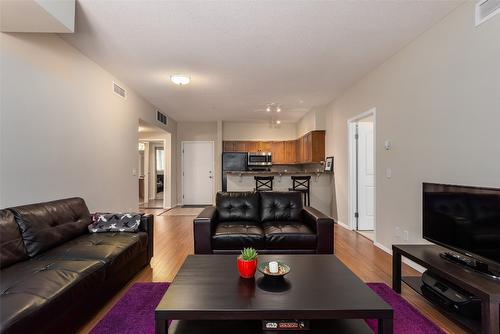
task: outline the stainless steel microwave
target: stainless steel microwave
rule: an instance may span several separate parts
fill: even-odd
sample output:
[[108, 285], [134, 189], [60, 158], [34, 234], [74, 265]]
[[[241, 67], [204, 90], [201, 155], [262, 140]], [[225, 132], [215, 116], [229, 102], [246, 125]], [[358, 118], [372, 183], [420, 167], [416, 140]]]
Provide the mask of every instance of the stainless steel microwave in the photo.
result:
[[272, 166], [272, 153], [270, 152], [248, 152], [248, 156], [247, 165], [250, 167], [254, 166], [255, 167], [259, 166], [264, 167]]

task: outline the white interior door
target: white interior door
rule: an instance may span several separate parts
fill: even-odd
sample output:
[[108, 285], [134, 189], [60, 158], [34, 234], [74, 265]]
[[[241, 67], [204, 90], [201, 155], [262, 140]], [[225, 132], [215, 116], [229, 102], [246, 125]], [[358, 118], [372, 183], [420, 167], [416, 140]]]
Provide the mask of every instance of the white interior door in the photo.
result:
[[214, 142], [187, 141], [182, 141], [182, 165], [183, 205], [209, 205], [213, 203], [214, 183]]
[[375, 210], [375, 186], [374, 151], [374, 139], [373, 122], [358, 122], [358, 159], [357, 163], [358, 169], [358, 230], [374, 230]]

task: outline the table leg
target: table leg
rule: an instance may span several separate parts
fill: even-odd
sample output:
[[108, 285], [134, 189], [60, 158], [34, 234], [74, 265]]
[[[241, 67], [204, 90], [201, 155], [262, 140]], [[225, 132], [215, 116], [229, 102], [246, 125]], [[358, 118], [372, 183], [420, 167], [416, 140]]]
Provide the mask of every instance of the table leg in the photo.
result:
[[156, 334], [168, 334], [168, 320], [162, 319], [158, 319], [158, 317], [155, 321], [155, 330]]
[[392, 318], [390, 319], [378, 319], [378, 334], [393, 334], [393, 320]]
[[500, 333], [500, 323], [499, 319], [500, 315], [500, 309], [498, 303], [492, 303], [489, 301], [483, 301], [481, 307], [481, 313], [482, 311], [481, 320], [481, 333], [486, 334]]
[[402, 258], [400, 253], [396, 251], [393, 250], [393, 257], [392, 262], [393, 260], [392, 277], [392, 287], [395, 292], [400, 293], [401, 293], [401, 266]]

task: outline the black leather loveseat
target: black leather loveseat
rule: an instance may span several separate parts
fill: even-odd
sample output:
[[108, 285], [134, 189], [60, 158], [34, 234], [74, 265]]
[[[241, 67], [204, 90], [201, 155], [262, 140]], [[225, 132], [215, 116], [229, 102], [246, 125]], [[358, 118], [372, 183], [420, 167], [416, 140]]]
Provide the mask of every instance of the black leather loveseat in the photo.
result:
[[69, 333], [103, 302], [127, 282], [140, 270], [149, 263], [153, 253], [153, 218], [150, 214], [142, 216], [138, 233], [88, 233], [88, 226], [91, 222], [91, 215], [84, 201], [79, 197], [50, 202], [23, 206], [0, 210], [0, 332], [5, 334], [12, 333]]
[[333, 253], [333, 220], [312, 207], [303, 207], [301, 193], [297, 192], [218, 192], [216, 200], [216, 206], [206, 208], [194, 221], [194, 233], [195, 253], [200, 254], [223, 253], [239, 253], [243, 247], [254, 247], [261, 253], [318, 253], [329, 254]]

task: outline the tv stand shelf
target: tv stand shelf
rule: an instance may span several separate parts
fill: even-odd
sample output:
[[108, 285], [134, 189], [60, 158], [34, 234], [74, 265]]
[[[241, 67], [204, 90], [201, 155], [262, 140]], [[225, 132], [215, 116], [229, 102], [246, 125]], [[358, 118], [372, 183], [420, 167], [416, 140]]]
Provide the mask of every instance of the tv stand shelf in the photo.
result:
[[401, 294], [401, 282], [403, 282], [416, 291], [421, 294], [421, 277], [402, 277], [401, 273], [402, 257], [405, 257], [430, 270], [435, 274], [478, 297], [481, 299], [481, 321], [476, 321], [448, 311], [438, 306], [437, 308], [448, 317], [456, 322], [463, 327], [474, 333], [489, 334], [496, 334], [500, 333], [500, 324], [499, 320], [500, 316], [499, 306], [500, 300], [500, 281], [486, 277], [460, 265], [441, 258], [440, 253], [447, 251], [445, 248], [434, 245], [393, 245], [393, 290]]

